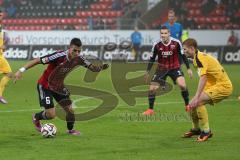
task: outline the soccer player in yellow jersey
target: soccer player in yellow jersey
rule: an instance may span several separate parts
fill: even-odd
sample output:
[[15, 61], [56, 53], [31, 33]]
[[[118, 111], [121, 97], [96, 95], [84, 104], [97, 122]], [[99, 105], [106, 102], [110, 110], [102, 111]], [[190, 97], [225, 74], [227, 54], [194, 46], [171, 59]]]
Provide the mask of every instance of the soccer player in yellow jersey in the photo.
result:
[[226, 98], [231, 95], [233, 89], [232, 84], [225, 70], [220, 64], [217, 59], [205, 53], [198, 51], [197, 41], [194, 39], [188, 39], [183, 42], [183, 50], [187, 57], [193, 59], [193, 65], [198, 69], [198, 73], [200, 78], [197, 91], [196, 91], [195, 95], [192, 99], [189, 104], [189, 110], [193, 124], [193, 128], [188, 132], [183, 135], [184, 138], [189, 138], [195, 135], [199, 135], [197, 139], [198, 142], [202, 142], [208, 140], [212, 135], [210, 128], [209, 129], [208, 115], [205, 104], [210, 104], [212, 105]]
[[12, 71], [9, 64], [5, 58], [3, 54], [4, 50], [5, 49], [7, 40], [5, 38], [4, 33], [2, 29], [2, 25], [3, 13], [1, 7], [0, 10], [0, 73], [4, 74], [3, 75], [2, 79], [0, 81], [0, 103], [6, 104], [8, 102], [3, 98], [3, 94], [5, 87], [10, 79], [12, 74]]

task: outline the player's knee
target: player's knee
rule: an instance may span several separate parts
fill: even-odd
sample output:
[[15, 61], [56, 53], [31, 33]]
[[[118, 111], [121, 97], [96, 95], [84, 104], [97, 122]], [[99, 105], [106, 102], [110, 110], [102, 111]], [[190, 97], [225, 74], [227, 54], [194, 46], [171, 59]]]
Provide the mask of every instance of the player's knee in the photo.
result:
[[182, 92], [183, 91], [187, 90], [187, 88], [185, 84], [180, 84], [178, 85]]
[[67, 113], [74, 114], [74, 111], [72, 107], [69, 107], [68, 111], [67, 109]]
[[156, 93], [158, 88], [159, 88], [159, 86], [153, 85], [151, 85], [149, 89], [149, 92], [154, 93]]
[[46, 115], [48, 119], [53, 119], [57, 116], [56, 115], [54, 111], [48, 111], [50, 112], [46, 112]]
[[156, 94], [157, 90], [156, 88], [153, 88], [149, 90], [149, 94], [151, 95]]

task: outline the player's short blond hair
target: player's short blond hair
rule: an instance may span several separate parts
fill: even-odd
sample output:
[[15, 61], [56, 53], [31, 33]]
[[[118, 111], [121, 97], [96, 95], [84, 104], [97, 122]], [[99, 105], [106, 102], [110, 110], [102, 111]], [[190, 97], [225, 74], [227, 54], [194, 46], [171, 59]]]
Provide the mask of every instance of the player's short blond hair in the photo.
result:
[[184, 45], [188, 47], [194, 47], [196, 50], [198, 47], [198, 45], [196, 40], [192, 38], [190, 38], [186, 39], [183, 43], [183, 45]]

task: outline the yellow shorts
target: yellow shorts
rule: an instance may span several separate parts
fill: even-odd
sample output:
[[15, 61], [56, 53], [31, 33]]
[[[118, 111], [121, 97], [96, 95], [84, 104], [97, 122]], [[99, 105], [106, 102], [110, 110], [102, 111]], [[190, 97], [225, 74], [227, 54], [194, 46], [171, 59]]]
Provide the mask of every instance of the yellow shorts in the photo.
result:
[[0, 56], [0, 73], [8, 73], [12, 72], [11, 68], [8, 62], [5, 58], [4, 56]]
[[205, 93], [210, 97], [212, 102], [209, 103], [212, 105], [215, 103], [219, 102], [224, 99], [230, 96], [233, 90], [232, 84], [230, 83], [219, 83], [217, 84], [212, 86], [205, 89], [204, 90]]

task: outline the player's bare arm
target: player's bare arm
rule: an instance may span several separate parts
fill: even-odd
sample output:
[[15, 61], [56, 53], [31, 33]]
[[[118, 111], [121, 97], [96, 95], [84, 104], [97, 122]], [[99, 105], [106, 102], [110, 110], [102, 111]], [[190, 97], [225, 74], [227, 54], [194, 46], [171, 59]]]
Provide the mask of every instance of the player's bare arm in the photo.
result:
[[15, 78], [14, 83], [16, 83], [16, 81], [20, 79], [22, 75], [22, 73], [26, 71], [26, 70], [31, 68], [35, 66], [36, 65], [41, 63], [40, 58], [36, 58], [36, 59], [30, 61], [23, 66], [25, 67], [21, 67], [15, 74]]
[[193, 76], [193, 73], [190, 67], [189, 62], [185, 54], [182, 54], [182, 58], [184, 62], [184, 64], [185, 64], [187, 68], [187, 72], [190, 78], [194, 77]]
[[201, 95], [203, 91], [207, 81], [207, 77], [206, 75], [202, 75], [200, 78], [198, 86], [198, 88], [194, 97], [191, 101], [189, 105], [191, 108], [197, 107], [198, 106], [200, 102], [199, 101]]

